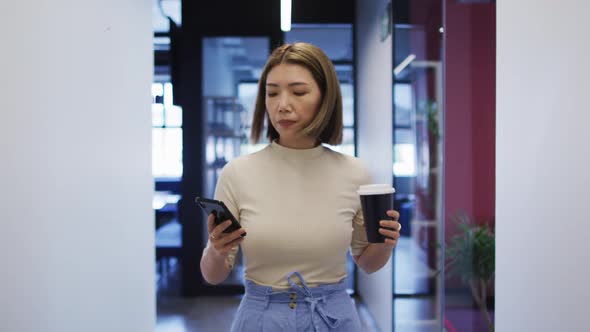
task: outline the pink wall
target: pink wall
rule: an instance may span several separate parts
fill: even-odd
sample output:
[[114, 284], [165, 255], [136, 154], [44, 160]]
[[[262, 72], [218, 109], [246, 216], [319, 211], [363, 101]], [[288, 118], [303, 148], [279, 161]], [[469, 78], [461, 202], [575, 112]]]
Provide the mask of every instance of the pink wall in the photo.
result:
[[472, 37], [472, 64], [471, 81], [474, 86], [472, 90], [472, 108], [473, 112], [472, 135], [474, 139], [473, 152], [474, 171], [473, 188], [474, 195], [473, 206], [475, 217], [487, 220], [492, 219], [495, 215], [495, 130], [496, 126], [495, 119], [495, 104], [496, 40], [496, 18], [495, 5], [478, 5], [472, 7], [471, 25]]
[[445, 186], [446, 238], [453, 234], [456, 230], [449, 217], [458, 210], [462, 210], [477, 218], [490, 219], [494, 218], [495, 198], [495, 4], [458, 4], [453, 0], [447, 0], [445, 11], [445, 118]]

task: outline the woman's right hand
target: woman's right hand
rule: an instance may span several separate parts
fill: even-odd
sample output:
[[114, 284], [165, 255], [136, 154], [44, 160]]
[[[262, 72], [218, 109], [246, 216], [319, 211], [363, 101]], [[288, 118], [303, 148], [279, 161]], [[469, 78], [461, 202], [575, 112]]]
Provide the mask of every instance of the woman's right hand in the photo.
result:
[[246, 231], [242, 228], [241, 228], [231, 233], [223, 233], [223, 231], [231, 225], [231, 220], [227, 220], [216, 226], [214, 222], [215, 218], [212, 213], [208, 218], [208, 226], [209, 240], [211, 243], [210, 249], [212, 249], [218, 255], [223, 256], [227, 256], [231, 251], [233, 249], [243, 242], [244, 238], [242, 234]]

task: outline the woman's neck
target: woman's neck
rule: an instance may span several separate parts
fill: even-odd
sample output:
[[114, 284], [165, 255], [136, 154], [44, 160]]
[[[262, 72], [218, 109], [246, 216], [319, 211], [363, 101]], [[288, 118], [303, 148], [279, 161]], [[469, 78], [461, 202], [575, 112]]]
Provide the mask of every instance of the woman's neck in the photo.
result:
[[288, 140], [282, 139], [279, 137], [276, 141], [276, 143], [282, 146], [293, 149], [311, 149], [318, 146], [320, 144], [316, 139], [310, 138], [301, 139], [293, 140]]

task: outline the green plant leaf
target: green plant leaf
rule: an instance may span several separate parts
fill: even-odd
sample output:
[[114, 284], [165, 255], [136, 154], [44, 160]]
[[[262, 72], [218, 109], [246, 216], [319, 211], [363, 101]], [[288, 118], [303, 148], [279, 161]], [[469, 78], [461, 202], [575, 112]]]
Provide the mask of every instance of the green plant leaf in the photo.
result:
[[493, 278], [495, 270], [495, 240], [493, 231], [487, 224], [479, 225], [469, 215], [462, 211], [458, 211], [450, 217], [459, 230], [458, 234], [451, 237], [446, 246], [447, 268], [447, 277], [458, 277], [466, 284], [475, 279], [481, 279], [488, 282]]

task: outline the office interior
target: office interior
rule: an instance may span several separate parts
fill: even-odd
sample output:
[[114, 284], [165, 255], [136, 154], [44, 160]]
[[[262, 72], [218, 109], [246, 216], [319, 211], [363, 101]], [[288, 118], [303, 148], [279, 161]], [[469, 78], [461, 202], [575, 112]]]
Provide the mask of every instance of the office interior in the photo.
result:
[[[271, 49], [285, 42], [308, 41], [324, 49], [335, 65], [344, 95], [344, 145], [329, 148], [370, 161], [373, 179], [396, 187], [395, 208], [400, 211], [403, 233], [390, 262], [378, 272], [367, 276], [349, 260], [350, 289], [367, 331], [584, 331], [583, 300], [589, 298], [583, 275], [588, 268], [578, 252], [590, 232], [583, 227], [582, 208], [589, 179], [579, 145], [590, 137], [581, 126], [589, 115], [579, 113], [588, 66], [583, 60], [589, 55], [580, 43], [583, 24], [556, 14], [563, 13], [580, 18], [588, 5], [572, 0], [541, 4], [528, 0], [518, 4], [489, 0], [293, 1], [291, 31], [281, 31], [280, 1], [204, 3], [175, 0], [144, 2], [92, 1], [79, 5], [60, 0], [47, 6], [13, 3], [7, 6], [4, 30], [18, 26], [22, 33], [9, 34], [7, 43], [14, 52], [6, 52], [4, 107], [9, 122], [2, 134], [3, 176], [3, 210], [7, 226], [0, 236], [5, 268], [2, 278], [2, 331], [227, 331], [242, 293], [243, 269], [240, 258], [230, 278], [218, 286], [208, 285], [201, 276], [198, 263], [206, 241], [204, 217], [192, 198], [211, 195], [220, 169], [232, 158], [260, 150], [267, 142], [255, 145], [247, 143], [257, 78]], [[482, 266], [461, 267], [461, 240], [474, 233], [489, 242]], [[565, 67], [546, 69], [560, 83], [548, 92], [539, 69], [560, 52], [539, 42], [540, 38], [574, 51]], [[551, 250], [539, 243], [539, 238], [551, 239]], [[543, 150], [548, 148], [559, 153], [559, 162]], [[563, 173], [559, 182], [545, 170]], [[463, 220], [473, 227], [466, 233], [460, 224]], [[548, 16], [556, 23], [549, 28], [543, 24]], [[563, 228], [555, 231], [555, 220], [561, 221]], [[556, 115], [558, 105], [568, 117]], [[546, 286], [560, 280], [558, 288]]]
[[[202, 280], [197, 263], [206, 241], [206, 229], [201, 222], [182, 220], [179, 214], [203, 217], [190, 198], [199, 195], [212, 198], [219, 171], [232, 158], [260, 150], [269, 143], [249, 144], [248, 140], [258, 79], [270, 50], [283, 42], [307, 41], [321, 47], [334, 63], [342, 89], [344, 110], [344, 143], [331, 148], [343, 153], [375, 160], [389, 167], [374, 170], [381, 183], [393, 183], [396, 189], [395, 209], [400, 210], [403, 233], [391, 264], [377, 276], [366, 276], [356, 269], [350, 256], [348, 262], [349, 292], [369, 314], [366, 318], [381, 329], [391, 326], [398, 330], [437, 330], [444, 320], [441, 308], [445, 282], [439, 261], [442, 255], [436, 245], [441, 242], [443, 203], [443, 114], [444, 104], [443, 85], [477, 85], [473, 78], [445, 80], [443, 76], [443, 1], [362, 3], [346, 2], [317, 4], [303, 1], [293, 3], [292, 28], [288, 31], [280, 31], [276, 3], [244, 6], [237, 18], [211, 5], [183, 5], [178, 1], [155, 2], [155, 58], [153, 158], [157, 198], [162, 202], [156, 210], [156, 234], [157, 276], [162, 294], [190, 296], [225, 294], [229, 296], [243, 293], [243, 265], [240, 258], [230, 277], [220, 286], [209, 286]], [[481, 86], [481, 92], [495, 83], [488, 75], [494, 60], [494, 4], [462, 4], [457, 7], [458, 16], [469, 18], [474, 6], [487, 21], [476, 27], [456, 25], [462, 29], [470, 29], [486, 38], [480, 44], [488, 50], [484, 69], [476, 67], [488, 86]], [[469, 292], [456, 280], [448, 279], [447, 294], [454, 294], [453, 306], [448, 306], [446, 323], [449, 329], [472, 325], [477, 329], [483, 326], [478, 309], [473, 307]], [[494, 92], [492, 88], [477, 103], [485, 106], [477, 116], [487, 116], [487, 133], [482, 133], [480, 158], [493, 158], [493, 104]], [[182, 76], [187, 72], [179, 44], [184, 47], [183, 52], [194, 52], [195, 75]], [[492, 195], [483, 214], [493, 217], [493, 178], [481, 187]], [[162, 307], [159, 328], [166, 329], [177, 317]], [[376, 282], [388, 283], [388, 298], [367, 286]], [[183, 165], [183, 159], [199, 154], [205, 159], [192, 167]], [[374, 89], [380, 89], [379, 104], [366, 98]], [[264, 10], [275, 10], [276, 15], [265, 15], [258, 20], [250, 19]], [[465, 36], [458, 36], [454, 42], [468, 52]], [[461, 191], [455, 188], [446, 195], [452, 203]], [[201, 94], [182, 95], [186, 87], [201, 90]], [[456, 204], [474, 214], [473, 207], [459, 200]], [[493, 292], [489, 293], [488, 305], [493, 319]], [[387, 77], [377, 73], [389, 67], [393, 68]], [[182, 190], [181, 183], [193, 179], [193, 183]], [[202, 115], [197, 118], [186, 116], [187, 112]], [[188, 197], [187, 202], [176, 203], [181, 197]], [[224, 20], [233, 22], [231, 28], [224, 24]], [[372, 138], [374, 131], [380, 131], [380, 136]], [[194, 133], [189, 132], [193, 126], [200, 129]], [[198, 17], [199, 11], [208, 17]], [[457, 232], [449, 231], [449, 238]]]

